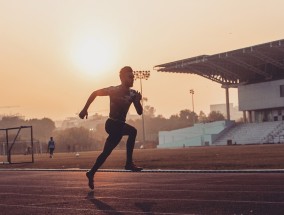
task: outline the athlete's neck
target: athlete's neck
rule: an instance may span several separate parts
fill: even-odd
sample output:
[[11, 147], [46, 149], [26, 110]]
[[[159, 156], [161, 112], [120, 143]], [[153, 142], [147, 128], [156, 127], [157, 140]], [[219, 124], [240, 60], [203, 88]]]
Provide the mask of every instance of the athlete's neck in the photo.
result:
[[124, 90], [129, 90], [131, 88], [129, 86], [122, 84], [119, 86]]

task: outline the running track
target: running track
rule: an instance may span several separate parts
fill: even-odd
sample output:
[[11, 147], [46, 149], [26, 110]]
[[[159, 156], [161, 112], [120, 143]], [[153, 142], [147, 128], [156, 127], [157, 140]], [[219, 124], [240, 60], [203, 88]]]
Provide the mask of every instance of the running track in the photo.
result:
[[133, 173], [129, 172], [98, 172], [95, 177], [95, 190], [91, 192], [87, 186], [87, 180], [83, 171], [6, 171], [0, 170], [0, 214], [65, 214], [105, 214], [109, 215], [116, 214], [120, 215], [139, 214], [149, 215], [158, 214], [174, 215], [179, 214], [229, 214], [284, 214], [284, 173], [279, 173], [205, 173], [186, 173], [150, 172]]

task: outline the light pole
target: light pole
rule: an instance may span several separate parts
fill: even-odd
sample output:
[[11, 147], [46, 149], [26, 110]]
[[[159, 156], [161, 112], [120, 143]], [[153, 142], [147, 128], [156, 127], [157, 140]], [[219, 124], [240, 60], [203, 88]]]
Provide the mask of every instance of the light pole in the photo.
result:
[[193, 123], [195, 123], [194, 109], [194, 100], [193, 96], [194, 94], [194, 90], [192, 89], [190, 89], [190, 93], [192, 96], [192, 102], [193, 116]]
[[[147, 80], [150, 76], [150, 71], [133, 71], [134, 76], [135, 80], [140, 79], [140, 87], [141, 95], [143, 96], [142, 92], [142, 79], [143, 79]], [[143, 137], [143, 143], [145, 143], [145, 128], [144, 117], [144, 113], [142, 113], [142, 121]], [[142, 106], [144, 109], [143, 98], [143, 97], [142, 98]]]

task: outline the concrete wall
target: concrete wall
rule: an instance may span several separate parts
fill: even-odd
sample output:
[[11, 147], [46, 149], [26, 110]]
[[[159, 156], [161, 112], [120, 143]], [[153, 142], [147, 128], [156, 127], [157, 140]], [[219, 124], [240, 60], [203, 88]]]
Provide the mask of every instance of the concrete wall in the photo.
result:
[[273, 81], [261, 83], [247, 85], [239, 86], [238, 88], [239, 106], [239, 110], [244, 111], [249, 110], [253, 110], [266, 109], [273, 108], [284, 107], [284, 97], [280, 97], [280, 85], [284, 85], [284, 80], [276, 80], [278, 81]]
[[192, 127], [188, 127], [186, 128], [169, 131], [160, 131], [159, 134], [159, 143], [158, 148], [170, 148], [194, 146], [202, 146], [208, 144], [210, 146], [218, 134], [222, 131], [228, 126], [235, 122], [231, 121], [224, 120], [226, 121], [220, 121], [209, 123], [200, 123], [196, 124]]

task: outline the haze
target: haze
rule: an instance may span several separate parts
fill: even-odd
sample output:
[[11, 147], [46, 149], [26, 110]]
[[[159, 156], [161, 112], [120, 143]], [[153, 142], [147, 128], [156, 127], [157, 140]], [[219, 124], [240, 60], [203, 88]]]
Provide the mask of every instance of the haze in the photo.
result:
[[[56, 120], [74, 116], [80, 111], [89, 95], [93, 90], [120, 83], [118, 73], [121, 67], [128, 65], [135, 70], [151, 70], [151, 76], [147, 81], [143, 81], [143, 96], [148, 98], [146, 105], [154, 106], [156, 113], [167, 117], [178, 112], [183, 109], [192, 109], [190, 89], [194, 89], [194, 108], [197, 115], [201, 109], [208, 114], [210, 104], [216, 104], [225, 103], [225, 93], [219, 84], [195, 75], [183, 74], [159, 73], [152, 68], [156, 65], [204, 54], [214, 54], [280, 39], [284, 39], [283, 17], [284, 0], [261, 1], [257, 0], [214, 0], [103, 0], [99, 1], [89, 0], [63, 0], [59, 1], [41, 0], [0, 0], [0, 71], [1, 75], [0, 94], [0, 115], [6, 114], [19, 114], [29, 118], [40, 118], [47, 117]], [[89, 110], [90, 114], [97, 113], [106, 115], [109, 109], [108, 98], [99, 97], [92, 105]], [[237, 106], [237, 91], [230, 89], [230, 102]], [[140, 90], [139, 82], [135, 82], [134, 89]], [[130, 113], [136, 113], [131, 108]]]

